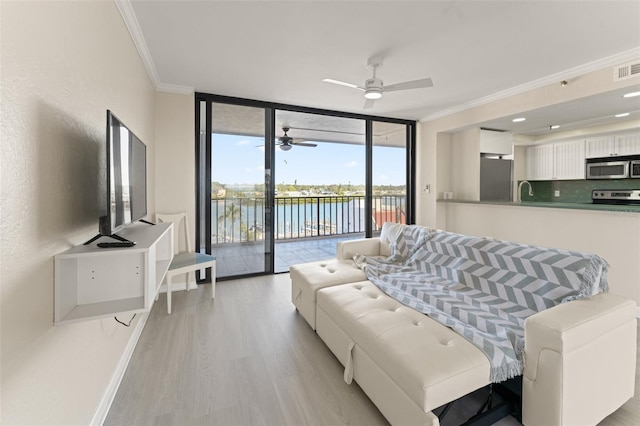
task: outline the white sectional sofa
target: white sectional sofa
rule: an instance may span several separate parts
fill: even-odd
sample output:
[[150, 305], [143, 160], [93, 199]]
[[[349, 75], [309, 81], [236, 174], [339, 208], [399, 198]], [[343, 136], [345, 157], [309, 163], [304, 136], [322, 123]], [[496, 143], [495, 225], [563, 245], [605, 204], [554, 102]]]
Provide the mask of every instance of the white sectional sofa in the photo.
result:
[[[291, 266], [292, 301], [301, 314], [345, 367], [344, 378], [348, 384], [354, 379], [387, 419], [393, 424], [439, 425], [439, 420], [433, 410], [491, 383], [491, 364], [484, 352], [455, 331], [390, 297], [371, 282], [352, 260], [354, 255], [387, 256], [391, 254], [390, 242], [397, 235], [384, 229], [381, 237], [339, 243], [336, 260]], [[524, 326], [524, 366], [521, 383], [516, 379], [516, 387], [521, 387], [522, 421], [524, 425], [580, 425], [595, 424], [624, 404], [634, 393], [636, 357], [636, 306], [634, 302], [609, 293], [601, 293], [590, 297], [559, 304], [529, 317]]]

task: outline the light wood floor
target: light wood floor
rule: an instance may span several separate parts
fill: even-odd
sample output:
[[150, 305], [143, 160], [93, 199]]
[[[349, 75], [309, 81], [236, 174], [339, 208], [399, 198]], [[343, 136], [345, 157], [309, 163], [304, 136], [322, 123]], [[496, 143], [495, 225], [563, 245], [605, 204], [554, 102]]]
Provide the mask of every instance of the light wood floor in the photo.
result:
[[[354, 381], [350, 386], [343, 382], [343, 368], [317, 335], [296, 311], [290, 301], [290, 285], [288, 273], [278, 275], [221, 282], [216, 285], [216, 299], [211, 302], [209, 285], [203, 285], [196, 290], [174, 293], [173, 314], [166, 315], [166, 300], [163, 295], [154, 306], [106, 420], [105, 425], [382, 425], [389, 424]], [[463, 423], [481, 402], [483, 395], [481, 390], [455, 404], [443, 422], [444, 426]], [[637, 396], [604, 421], [603, 425], [640, 425], [640, 401]], [[498, 425], [506, 426], [519, 424], [512, 417], [500, 421]]]

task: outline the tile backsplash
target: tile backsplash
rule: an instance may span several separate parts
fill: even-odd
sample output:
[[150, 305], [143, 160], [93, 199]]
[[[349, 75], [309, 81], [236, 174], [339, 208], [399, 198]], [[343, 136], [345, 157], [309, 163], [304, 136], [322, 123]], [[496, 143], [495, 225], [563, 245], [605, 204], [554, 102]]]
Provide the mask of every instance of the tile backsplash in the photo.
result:
[[[534, 195], [532, 197], [528, 196], [528, 189], [525, 184], [522, 190], [522, 201], [558, 202], [575, 203], [590, 203], [592, 190], [597, 189], [610, 190], [631, 189], [640, 189], [640, 179], [615, 179], [613, 180], [563, 180], [541, 181], [529, 181], [532, 186]], [[554, 196], [555, 191], [559, 191], [559, 197]]]

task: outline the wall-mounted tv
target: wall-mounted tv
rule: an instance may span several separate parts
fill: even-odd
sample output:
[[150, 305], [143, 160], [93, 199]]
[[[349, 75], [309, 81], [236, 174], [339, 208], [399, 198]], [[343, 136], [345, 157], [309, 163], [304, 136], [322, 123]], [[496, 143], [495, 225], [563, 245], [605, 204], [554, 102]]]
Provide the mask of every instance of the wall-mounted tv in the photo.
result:
[[86, 245], [102, 236], [108, 236], [120, 240], [126, 240], [115, 234], [129, 224], [147, 216], [146, 154], [146, 145], [120, 120], [109, 110], [107, 110], [106, 143], [106, 215], [100, 218], [99, 233], [95, 238], [87, 242]]

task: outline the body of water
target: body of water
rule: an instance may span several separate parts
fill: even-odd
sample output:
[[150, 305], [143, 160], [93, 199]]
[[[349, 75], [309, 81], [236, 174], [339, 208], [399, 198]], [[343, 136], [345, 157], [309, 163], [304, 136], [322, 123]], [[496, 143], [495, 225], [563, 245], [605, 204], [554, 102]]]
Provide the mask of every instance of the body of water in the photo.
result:
[[[308, 237], [323, 235], [334, 235], [354, 233], [361, 233], [365, 231], [365, 218], [364, 197], [305, 197], [277, 198], [274, 210], [276, 239], [284, 239]], [[264, 199], [244, 199], [236, 198], [212, 200], [212, 232], [213, 244], [261, 240], [264, 228], [265, 216]], [[397, 221], [404, 218], [405, 200], [403, 196], [374, 197], [374, 210], [388, 212], [389, 220]]]

